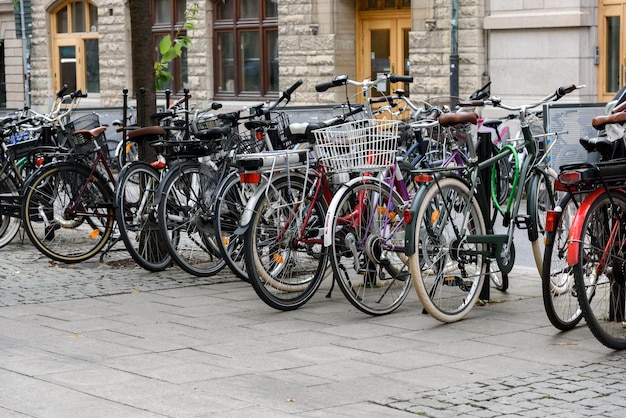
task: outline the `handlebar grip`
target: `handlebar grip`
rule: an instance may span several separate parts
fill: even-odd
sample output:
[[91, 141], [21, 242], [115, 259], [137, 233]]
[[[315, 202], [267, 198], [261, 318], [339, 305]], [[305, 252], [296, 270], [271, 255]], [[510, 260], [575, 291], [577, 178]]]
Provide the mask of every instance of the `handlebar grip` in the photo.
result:
[[410, 83], [414, 81], [413, 77], [411, 76], [405, 76], [401, 75], [391, 74], [389, 77], [389, 81], [392, 83], [401, 82], [405, 82]]
[[372, 103], [387, 103], [392, 104], [394, 99], [394, 97], [392, 96], [380, 96], [382, 97], [371, 98], [370, 101]]
[[556, 99], [554, 100], [558, 100], [567, 94], [570, 93], [576, 89], [576, 85], [573, 84], [567, 87], [559, 87], [556, 91]]
[[330, 88], [334, 86], [335, 85], [331, 82], [324, 82], [326, 83], [322, 83], [316, 84], [315, 88], [317, 92], [322, 92], [326, 91]]
[[290, 98], [291, 94], [299, 87], [303, 84], [303, 80], [301, 79], [299, 79], [288, 89], [284, 92], [283, 91], [283, 96]]
[[82, 93], [81, 89], [76, 91], [70, 94], [71, 98], [84, 98], [88, 96], [87, 93]]
[[485, 104], [483, 100], [470, 100], [464, 101], [466, 100], [461, 100], [459, 101], [458, 102], [458, 106], [463, 107], [481, 107], [485, 106]]
[[57, 98], [60, 98], [64, 95], [68, 88], [68, 85], [66, 84], [64, 84], [62, 88], [56, 93]]

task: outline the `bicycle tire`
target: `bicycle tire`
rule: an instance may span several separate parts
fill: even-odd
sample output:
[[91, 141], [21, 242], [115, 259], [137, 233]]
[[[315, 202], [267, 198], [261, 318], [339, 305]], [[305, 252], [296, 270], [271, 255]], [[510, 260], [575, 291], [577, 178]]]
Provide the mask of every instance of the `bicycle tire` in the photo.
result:
[[[4, 247], [12, 241], [18, 232], [21, 224], [21, 220], [14, 216], [8, 214], [0, 215], [0, 248]], [[19, 188], [15, 179], [10, 175], [4, 172], [0, 174], [0, 194], [8, 196], [13, 196], [13, 199], [18, 199], [20, 195]]]
[[170, 169], [162, 180], [159, 189], [160, 200], [158, 208], [158, 222], [162, 237], [171, 256], [178, 266], [190, 274], [200, 277], [212, 276], [224, 268], [226, 264], [217, 248], [215, 230], [213, 222], [215, 192], [220, 181], [220, 173], [208, 165], [197, 162], [187, 162]]
[[536, 266], [540, 276], [543, 270], [543, 264], [546, 242], [545, 222], [547, 211], [554, 208], [562, 192], [559, 193], [554, 190], [554, 184], [557, 178], [557, 173], [549, 167], [545, 172], [539, 171], [532, 176], [528, 189], [527, 203], [528, 207], [527, 212], [534, 225], [537, 231], [537, 239], [531, 241], [531, 246]]
[[[483, 214], [476, 199], [469, 201], [470, 191], [466, 183], [459, 178], [453, 177], [443, 177], [428, 185], [417, 204], [418, 209], [415, 220], [415, 242], [419, 244], [416, 252], [409, 257], [409, 265], [414, 286], [424, 309], [437, 320], [448, 323], [461, 320], [470, 312], [477, 302], [485, 279], [487, 263], [481, 254], [487, 244], [468, 244], [466, 240], [468, 235], [485, 235], [485, 228]], [[458, 233], [464, 225], [462, 220], [467, 213], [467, 234], [459, 237]]]
[[597, 340], [607, 347], [618, 350], [626, 349], [626, 318], [624, 305], [626, 297], [624, 247], [626, 240], [626, 193], [619, 191], [601, 193], [591, 204], [583, 222], [580, 237], [572, 237], [572, 239], [580, 239], [578, 254], [580, 260], [574, 266], [574, 284], [580, 306], [587, 324]]
[[327, 219], [331, 220], [331, 224], [327, 226], [333, 239], [330, 249], [330, 259], [335, 279], [343, 293], [353, 306], [365, 313], [372, 315], [381, 315], [388, 314], [398, 309], [406, 298], [412, 285], [404, 249], [405, 224], [403, 220], [403, 212], [406, 202], [382, 180], [373, 178], [367, 179], [363, 178], [337, 194], [330, 206], [337, 202], [336, 210], [327, 214]]
[[576, 210], [576, 206], [572, 196], [568, 193], [561, 198], [557, 205], [561, 210], [556, 217], [554, 230], [546, 234], [546, 242], [542, 270], [542, 296], [545, 310], [550, 323], [556, 328], [562, 331], [566, 331], [575, 328], [581, 320], [583, 316], [574, 288], [574, 279], [573, 268], [569, 266], [567, 260], [568, 240], [570, 229]]
[[302, 221], [300, 207], [297, 203], [308, 191], [309, 185], [302, 175], [291, 173], [289, 175], [275, 178], [265, 192], [260, 194], [244, 236], [244, 249], [246, 268], [250, 282], [260, 299], [272, 308], [285, 311], [299, 308], [311, 299], [319, 287], [330, 267], [328, 263], [328, 254], [323, 245], [320, 233], [322, 229], [327, 207], [326, 203], [321, 197], [305, 203], [312, 206], [309, 221], [310, 231], [316, 231], [320, 237], [318, 245], [293, 245], [301, 237]]
[[117, 211], [116, 210], [118, 228], [122, 239], [130, 255], [137, 264], [148, 271], [156, 272], [164, 270], [172, 264], [172, 258], [163, 241], [157, 221], [158, 209], [156, 202], [156, 191], [159, 183], [160, 173], [149, 164], [144, 162], [132, 162], [125, 165], [118, 175], [116, 195]]
[[[48, 165], [38, 173], [33, 175], [25, 186], [21, 213], [25, 231], [34, 246], [44, 255], [56, 261], [67, 263], [75, 263], [84, 261], [94, 256], [106, 245], [114, 229], [115, 221], [114, 195], [109, 184], [97, 171], [92, 173], [90, 167], [65, 161]], [[83, 195], [75, 202], [76, 195], [84, 188]], [[75, 214], [70, 205], [77, 206]]]
[[254, 189], [251, 185], [244, 185], [239, 180], [239, 173], [232, 171], [221, 184], [216, 194], [217, 198], [214, 217], [215, 220], [216, 236], [220, 238], [216, 241], [222, 257], [229, 268], [239, 279], [249, 282], [249, 278], [246, 269], [244, 257], [244, 240], [243, 235], [234, 233], [239, 226], [239, 220]]

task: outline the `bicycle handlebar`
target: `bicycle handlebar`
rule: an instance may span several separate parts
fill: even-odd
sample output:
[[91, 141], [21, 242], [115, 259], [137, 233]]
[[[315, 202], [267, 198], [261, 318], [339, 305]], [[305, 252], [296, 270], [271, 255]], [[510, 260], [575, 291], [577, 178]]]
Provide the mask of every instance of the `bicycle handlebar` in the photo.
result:
[[488, 105], [490, 105], [512, 111], [524, 111], [541, 105], [550, 101], [556, 101], [575, 90], [587, 87], [584, 85], [577, 86], [573, 84], [567, 87], [558, 87], [555, 92], [545, 97], [539, 101], [529, 105], [513, 106], [506, 105], [502, 103], [500, 98], [496, 96], [492, 96], [490, 99], [478, 100], [458, 101], [458, 105], [462, 107], [482, 107]]
[[378, 82], [387, 80], [391, 83], [404, 82], [413, 82], [414, 80], [412, 76], [407, 76], [390, 73], [385, 73], [380, 75], [374, 80], [366, 79], [360, 82], [354, 80], [350, 80], [347, 75], [334, 76], [333, 81], [316, 84], [315, 88], [317, 92], [322, 92], [326, 91], [330, 88], [345, 85], [352, 85], [369, 89], [379, 83]]

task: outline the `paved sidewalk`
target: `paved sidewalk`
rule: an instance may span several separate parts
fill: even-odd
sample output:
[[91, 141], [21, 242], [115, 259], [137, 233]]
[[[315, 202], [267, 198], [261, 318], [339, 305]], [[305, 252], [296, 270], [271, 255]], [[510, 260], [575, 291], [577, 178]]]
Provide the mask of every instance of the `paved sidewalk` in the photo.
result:
[[301, 417], [460, 416], [624, 416], [625, 356], [601, 346], [584, 325], [564, 334], [551, 327], [543, 310], [539, 278], [533, 269], [516, 268], [511, 275], [511, 288], [505, 295], [492, 289], [490, 305], [475, 308], [468, 318], [456, 324], [441, 324], [423, 313], [414, 293], [398, 311], [385, 317], [368, 317], [350, 306], [336, 287], [330, 299], [326, 298], [327, 284], [307, 305], [293, 312], [277, 312], [261, 302], [250, 286], [224, 272], [213, 278], [195, 278], [175, 268], [159, 273], [148, 273], [133, 265], [119, 245], [100, 262], [96, 260], [73, 266], [55, 264], [40, 256], [28, 243], [16, 242], [0, 250], [0, 402], [0, 417], [268, 417], [297, 416]]

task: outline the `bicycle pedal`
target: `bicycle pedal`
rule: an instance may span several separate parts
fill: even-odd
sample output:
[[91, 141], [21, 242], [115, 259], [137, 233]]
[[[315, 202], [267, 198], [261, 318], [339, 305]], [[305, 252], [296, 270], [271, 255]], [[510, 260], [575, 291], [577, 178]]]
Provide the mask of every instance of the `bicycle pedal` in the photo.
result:
[[515, 224], [517, 228], [522, 230], [526, 229], [530, 229], [529, 228], [531, 224], [531, 217], [527, 215], [518, 215], [514, 220]]

